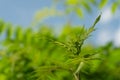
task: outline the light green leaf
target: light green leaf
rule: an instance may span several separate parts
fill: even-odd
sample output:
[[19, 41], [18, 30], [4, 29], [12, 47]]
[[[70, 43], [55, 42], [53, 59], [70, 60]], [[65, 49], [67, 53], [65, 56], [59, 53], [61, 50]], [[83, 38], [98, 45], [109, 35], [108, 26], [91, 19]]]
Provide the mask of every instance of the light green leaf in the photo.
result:
[[91, 9], [90, 5], [86, 2], [84, 1], [82, 4], [85, 9], [89, 12], [91, 11]]
[[1, 19], [0, 21], [0, 35], [3, 31], [5, 26], [5, 24]]
[[32, 35], [32, 29], [30, 28], [28, 28], [25, 33], [24, 38], [24, 39], [25, 44], [30, 44], [31, 43]]
[[112, 13], [115, 13], [117, 9], [118, 6], [117, 3], [113, 3], [111, 9]]
[[77, 4], [79, 0], [67, 0], [66, 4], [67, 3], [69, 5], [76, 5]]
[[0, 80], [7, 80], [7, 76], [3, 74], [0, 74]]
[[12, 35], [13, 31], [13, 29], [12, 24], [7, 24], [7, 29], [6, 34], [8, 39], [10, 39]]
[[81, 9], [79, 8], [77, 8], [76, 11], [77, 14], [80, 18], [83, 17], [83, 13]]
[[102, 8], [107, 4], [108, 0], [101, 0], [100, 5], [99, 3], [99, 8]]
[[21, 41], [23, 37], [22, 30], [23, 29], [19, 26], [18, 28], [17, 26], [16, 33], [16, 39], [19, 41]]
[[95, 30], [95, 26], [99, 21], [101, 17], [101, 13], [96, 19], [94, 23], [88, 30], [83, 39], [85, 40], [86, 39], [90, 36], [90, 32], [91, 33]]

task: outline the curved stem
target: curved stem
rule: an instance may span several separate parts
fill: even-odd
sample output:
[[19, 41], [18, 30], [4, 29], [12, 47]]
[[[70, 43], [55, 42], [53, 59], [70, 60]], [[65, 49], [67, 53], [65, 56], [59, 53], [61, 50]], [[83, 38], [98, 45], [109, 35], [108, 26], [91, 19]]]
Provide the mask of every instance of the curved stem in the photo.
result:
[[81, 62], [80, 63], [78, 66], [78, 67], [74, 73], [73, 73], [75, 80], [80, 80], [80, 71], [84, 64], [85, 63]]

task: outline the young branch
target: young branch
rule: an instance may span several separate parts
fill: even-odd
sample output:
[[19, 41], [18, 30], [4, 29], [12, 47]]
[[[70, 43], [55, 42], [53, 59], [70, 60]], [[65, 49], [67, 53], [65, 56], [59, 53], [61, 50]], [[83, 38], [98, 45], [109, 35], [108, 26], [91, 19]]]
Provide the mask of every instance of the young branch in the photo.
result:
[[75, 80], [80, 80], [80, 71], [84, 64], [84, 62], [80, 62], [80, 63], [77, 68], [75, 72], [73, 73]]

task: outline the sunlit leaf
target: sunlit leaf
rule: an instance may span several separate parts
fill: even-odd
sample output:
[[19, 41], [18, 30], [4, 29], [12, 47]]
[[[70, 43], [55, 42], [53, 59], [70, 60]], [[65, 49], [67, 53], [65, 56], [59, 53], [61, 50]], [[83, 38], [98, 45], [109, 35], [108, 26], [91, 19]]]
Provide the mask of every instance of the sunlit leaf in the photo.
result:
[[4, 24], [3, 20], [0, 20], [0, 34], [3, 32], [5, 27], [5, 22]]
[[19, 41], [21, 41], [23, 37], [23, 35], [21, 27], [17, 27], [16, 32], [15, 36], [16, 34], [16, 39]]
[[7, 39], [10, 39], [12, 36], [13, 30], [13, 28], [12, 24], [7, 24], [7, 28], [6, 33]]
[[6, 75], [2, 74], [0, 74], [0, 80], [7, 80], [7, 79]]
[[107, 4], [108, 0], [101, 0], [101, 1], [99, 5], [100, 8], [102, 8]]
[[117, 9], [118, 5], [117, 3], [113, 3], [111, 9], [112, 13], [115, 13]]
[[78, 4], [78, 0], [67, 0], [67, 4], [70, 5], [74, 5]]
[[90, 5], [86, 2], [84, 1], [82, 4], [85, 9], [89, 12], [91, 11], [91, 9]]
[[31, 28], [28, 28], [25, 33], [24, 36], [24, 40], [25, 44], [28, 44], [26, 45], [31, 44], [32, 38], [32, 32]]
[[76, 12], [79, 17], [83, 17], [83, 13], [81, 9], [79, 7], [78, 9], [77, 7]]

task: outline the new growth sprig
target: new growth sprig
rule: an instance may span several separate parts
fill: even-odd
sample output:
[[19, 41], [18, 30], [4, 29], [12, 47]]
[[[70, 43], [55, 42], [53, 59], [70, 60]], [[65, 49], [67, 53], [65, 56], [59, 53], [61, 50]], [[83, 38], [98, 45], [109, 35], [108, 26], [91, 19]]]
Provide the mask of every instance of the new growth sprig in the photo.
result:
[[[57, 40], [49, 39], [50, 43], [51, 41], [52, 43], [62, 47], [65, 48], [65, 49], [68, 54], [64, 56], [65, 58], [66, 59], [62, 61], [58, 61], [57, 63], [54, 61], [50, 63], [54, 63], [50, 65], [40, 66], [40, 68], [37, 72], [36, 70], [37, 74], [42, 74], [39, 77], [39, 79], [42, 79], [43, 77], [42, 73], [50, 73], [49, 76], [52, 75], [53, 78], [53, 75], [51, 74], [55, 74], [57, 71], [58, 70], [65, 70], [69, 72], [69, 73], [73, 75], [75, 80], [80, 80], [81, 78], [80, 73], [82, 69], [86, 64], [88, 62], [92, 60], [99, 60], [101, 59], [97, 56], [94, 55], [98, 54], [93, 52], [92, 54], [87, 53], [89, 54], [87, 54], [81, 53], [83, 44], [84, 44], [84, 42], [90, 35], [95, 29], [95, 25], [99, 22], [101, 15], [99, 15], [96, 19], [92, 26], [90, 28], [86, 29], [85, 29], [84, 25], [81, 29], [80, 27], [80, 30], [75, 32], [71, 32], [69, 36], [68, 34], [68, 39], [66, 41], [62, 42]], [[44, 75], [45, 78], [49, 78], [48, 75]]]

